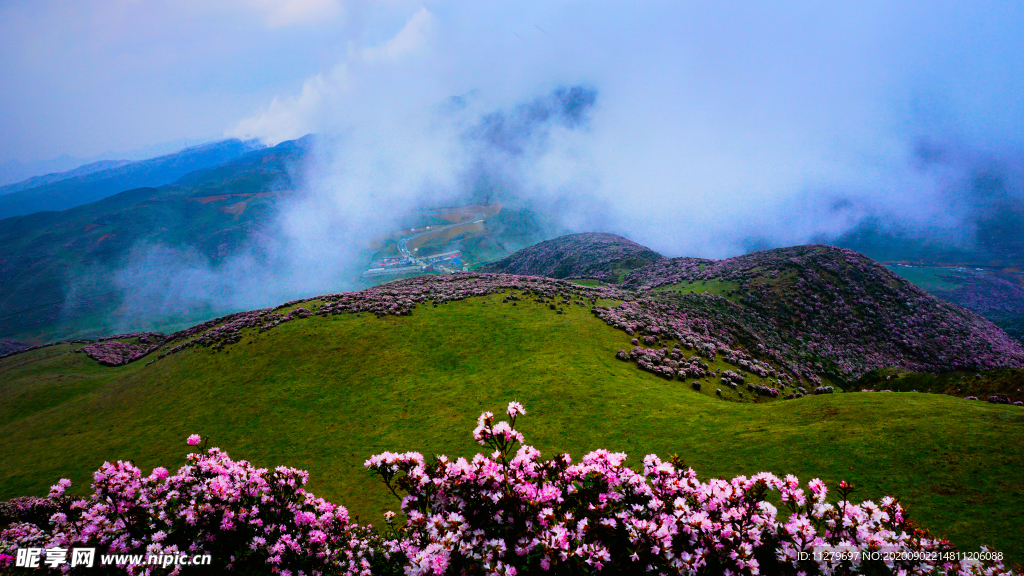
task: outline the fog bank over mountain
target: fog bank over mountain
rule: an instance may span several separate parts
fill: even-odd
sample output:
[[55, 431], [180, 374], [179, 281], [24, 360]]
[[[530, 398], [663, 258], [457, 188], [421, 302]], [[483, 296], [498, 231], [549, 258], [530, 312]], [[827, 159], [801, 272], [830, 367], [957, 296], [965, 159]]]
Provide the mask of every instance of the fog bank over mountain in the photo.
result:
[[[789, 245], [839, 237], [867, 219], [917, 235], [970, 246], [980, 211], [991, 210], [992, 198], [978, 198], [980, 178], [996, 178], [1000, 197], [1019, 203], [1024, 106], [1012, 95], [1022, 87], [1022, 21], [1016, 7], [1004, 3], [943, 5], [870, 3], [848, 8], [810, 4], [712, 6], [674, 3], [650, 4], [627, 12], [608, 4], [557, 4], [516, 12], [459, 2], [407, 8], [405, 22], [378, 44], [355, 45], [329, 69], [306, 80], [300, 90], [275, 97], [262, 112], [237, 124], [227, 135], [262, 138], [270, 144], [312, 131], [334, 135], [311, 182], [316, 197], [342, 208], [345, 223], [378, 219], [381, 204], [401, 206], [427, 198], [456, 198], [473, 192], [465, 176], [476, 166], [514, 191], [521, 200], [551, 209], [566, 229], [618, 232], [669, 255], [729, 256], [760, 246]], [[544, 142], [545, 152], [527, 163], [499, 141], [482, 153], [458, 113], [438, 114], [451, 98], [477, 110], [508, 110], [566, 86], [584, 86], [595, 95], [589, 122], [580, 129], [555, 129]], [[501, 136], [514, 144], [516, 126]], [[331, 228], [330, 216], [311, 230]]]
[[[557, 177], [538, 177], [553, 166], [571, 167], [572, 142], [586, 137], [598, 93], [587, 86], [560, 87], [504, 109], [492, 109], [474, 93], [450, 98], [415, 115], [360, 126], [360, 130], [303, 138], [295, 144], [306, 151], [289, 164], [287, 179], [296, 189], [277, 198], [271, 219], [258, 223], [244, 243], [225, 258], [215, 259], [193, 246], [139, 242], [112, 275], [122, 301], [117, 313], [121, 330], [132, 330], [172, 315], [174, 310], [202, 310], [211, 315], [275, 305], [285, 300], [357, 288], [378, 242], [408, 226], [409, 217], [435, 207], [499, 203], [510, 210], [522, 209], [541, 215], [552, 214], [567, 222], [575, 213], [585, 217], [597, 206], [596, 201], [583, 208], [577, 204], [587, 194], [572, 184], [574, 178], [587, 177], [571, 171]], [[528, 243], [564, 233], [566, 229], [556, 222], [530, 231]], [[405, 131], [404, 138], [390, 139], [399, 123]], [[94, 270], [88, 277], [104, 276], [103, 270]]]

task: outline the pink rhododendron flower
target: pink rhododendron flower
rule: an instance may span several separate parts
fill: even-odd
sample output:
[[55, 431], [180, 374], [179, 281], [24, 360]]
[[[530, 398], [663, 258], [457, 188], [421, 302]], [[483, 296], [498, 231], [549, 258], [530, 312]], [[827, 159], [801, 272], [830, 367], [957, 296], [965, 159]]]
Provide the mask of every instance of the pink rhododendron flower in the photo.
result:
[[56, 485], [51, 486], [49, 494], [49, 497], [54, 498], [63, 495], [67, 487], [71, 486], [71, 481], [65, 478], [58, 481]]

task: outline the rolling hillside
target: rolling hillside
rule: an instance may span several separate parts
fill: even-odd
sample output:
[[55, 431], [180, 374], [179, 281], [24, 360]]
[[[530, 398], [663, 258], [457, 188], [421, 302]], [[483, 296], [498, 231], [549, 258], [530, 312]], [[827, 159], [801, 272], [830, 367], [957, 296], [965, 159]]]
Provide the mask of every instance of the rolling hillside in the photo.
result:
[[926, 372], [1005, 367], [1024, 368], [1024, 347], [986, 319], [959, 307], [940, 300], [862, 255], [847, 249], [818, 245], [767, 250], [719, 261], [693, 258], [678, 258], [660, 262], [632, 272], [623, 282], [622, 287], [680, 294], [707, 293], [736, 304], [760, 336], [755, 348], [790, 365], [795, 370], [847, 381], [873, 369], [891, 365]]
[[[532, 412], [524, 432], [546, 454], [564, 450], [576, 455], [600, 447], [628, 452], [635, 466], [645, 453], [679, 454], [704, 477], [770, 471], [854, 482], [864, 499], [896, 494], [921, 525], [967, 548], [988, 542], [1020, 562], [1024, 552], [1016, 538], [1024, 495], [1024, 409], [933, 394], [828, 393], [785, 399], [794, 391], [830, 377], [823, 372], [799, 374], [741, 339], [746, 325], [736, 303], [715, 295], [628, 291], [522, 276], [462, 274], [397, 281], [360, 292], [330, 295], [218, 319], [172, 335], [134, 334], [106, 340], [48, 346], [0, 358], [0, 498], [43, 493], [59, 477], [70, 477], [79, 493], [88, 485], [91, 472], [104, 460], [131, 459], [145, 469], [182, 463], [181, 438], [198, 432], [229, 452], [263, 466], [289, 465], [311, 470], [311, 489], [375, 523], [381, 511], [397, 505], [361, 467], [368, 455], [390, 449], [468, 456], [478, 449], [467, 434], [478, 413], [516, 398]], [[899, 331], [875, 334], [880, 348], [903, 337]], [[731, 310], [736, 322], [719, 324]], [[942, 321], [968, 322], [949, 315]]]

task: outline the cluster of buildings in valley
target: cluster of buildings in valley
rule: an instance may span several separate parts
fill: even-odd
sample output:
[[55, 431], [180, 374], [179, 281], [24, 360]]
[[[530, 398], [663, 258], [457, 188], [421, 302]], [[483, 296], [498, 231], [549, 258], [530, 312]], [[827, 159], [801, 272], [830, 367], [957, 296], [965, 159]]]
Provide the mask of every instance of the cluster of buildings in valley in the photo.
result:
[[397, 241], [398, 256], [382, 259], [372, 263], [369, 269], [362, 273], [363, 278], [380, 276], [412, 274], [427, 272], [446, 274], [469, 270], [462, 259], [462, 253], [457, 250], [426, 256], [417, 256], [421, 248], [428, 244], [436, 246], [458, 246], [457, 242], [471, 235], [485, 233], [486, 229], [484, 223], [486, 218], [500, 212], [501, 208], [500, 202], [484, 206], [476, 205], [457, 208], [449, 208], [428, 212], [433, 215], [442, 215], [451, 219], [451, 224], [408, 230], [407, 235]]
[[370, 268], [363, 273], [363, 277], [369, 277], [427, 272], [452, 273], [466, 269], [461, 257], [461, 251], [450, 251], [425, 257], [406, 256], [382, 259], [372, 263]]

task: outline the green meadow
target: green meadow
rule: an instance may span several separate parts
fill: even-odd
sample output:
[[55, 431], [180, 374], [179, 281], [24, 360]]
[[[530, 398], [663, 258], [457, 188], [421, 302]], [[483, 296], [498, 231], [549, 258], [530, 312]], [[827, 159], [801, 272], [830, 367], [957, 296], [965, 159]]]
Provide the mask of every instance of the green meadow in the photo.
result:
[[72, 479], [74, 494], [86, 492], [92, 473], [103, 461], [132, 460], [147, 473], [155, 466], [176, 467], [185, 462], [186, 436], [197, 432], [238, 459], [247, 459], [262, 467], [293, 466], [310, 471], [310, 491], [348, 508], [364, 522], [380, 523], [382, 512], [399, 504], [362, 466], [370, 455], [386, 450], [469, 456], [479, 450], [470, 433], [481, 411], [501, 411], [510, 399], [523, 402], [529, 414], [518, 422], [528, 441], [547, 455], [568, 451], [576, 459], [597, 447], [626, 452], [637, 468], [646, 453], [678, 454], [704, 478], [771, 472], [836, 483], [843, 478], [858, 487], [855, 498], [876, 499], [887, 494], [900, 498], [916, 523], [968, 550], [988, 543], [1018, 562], [1024, 560], [1019, 534], [1024, 503], [1024, 409], [922, 393], [846, 393], [767, 402], [714, 397], [715, 381], [697, 393], [686, 383], [661, 379], [615, 358], [616, 349], [631, 347], [628, 336], [593, 317], [587, 308], [570, 305], [562, 315], [525, 299], [513, 307], [496, 294], [433, 307], [420, 305], [411, 316], [378, 318], [367, 314], [314, 317], [292, 321], [262, 334], [253, 329], [239, 342], [223, 349], [193, 348], [156, 360], [156, 354], [122, 368], [103, 367], [66, 344], [0, 359], [0, 498], [43, 494], [62, 476]]

